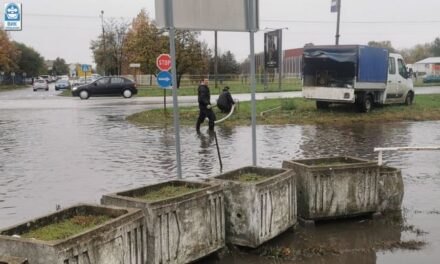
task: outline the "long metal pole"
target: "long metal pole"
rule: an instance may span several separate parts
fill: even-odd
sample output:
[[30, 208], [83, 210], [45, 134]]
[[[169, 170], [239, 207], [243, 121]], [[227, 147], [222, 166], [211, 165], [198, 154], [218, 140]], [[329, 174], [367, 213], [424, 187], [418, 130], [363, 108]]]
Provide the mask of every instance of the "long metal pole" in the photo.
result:
[[338, 0], [338, 4], [337, 9], [338, 10], [337, 15], [337, 21], [336, 38], [336, 45], [339, 45], [340, 31], [340, 23], [341, 7], [341, 1], [343, 0]]
[[104, 12], [102, 9], [101, 14], [102, 31], [103, 44], [104, 54], [104, 76], [108, 75], [107, 74], [107, 66], [106, 68], [107, 61], [106, 44], [105, 37], [104, 20]]
[[255, 57], [255, 43], [254, 34], [255, 28], [254, 19], [255, 21], [254, 14], [254, 10], [253, 1], [249, 1], [249, 6], [250, 22], [249, 20], [250, 28], [250, 57], [251, 55], [250, 61], [251, 95], [251, 107], [252, 115], [251, 113], [252, 125], [252, 154], [253, 166], [257, 166], [257, 154], [256, 131], [256, 95], [255, 97], [256, 91], [256, 80]]
[[214, 67], [215, 83], [215, 87], [217, 90], [218, 86], [218, 33], [219, 32], [215, 31], [215, 50]]
[[283, 90], [282, 89], [282, 85], [283, 67], [283, 54], [282, 37], [282, 29], [279, 29], [279, 34], [278, 34], [280, 39], [279, 42], [280, 43], [279, 50], [279, 91]]
[[173, 98], [173, 113], [174, 119], [175, 141], [176, 153], [177, 171], [177, 175], [178, 179], [182, 179], [181, 156], [180, 132], [179, 121], [179, 112], [177, 90], [177, 84], [176, 63], [176, 59], [175, 36], [175, 32], [173, 14], [173, 4], [171, 0], [167, 0], [168, 8], [166, 8], [166, 13], [167, 11], [166, 17], [168, 18], [169, 32], [170, 51], [172, 66], [172, 75], [173, 79], [172, 82], [173, 88], [172, 92]]

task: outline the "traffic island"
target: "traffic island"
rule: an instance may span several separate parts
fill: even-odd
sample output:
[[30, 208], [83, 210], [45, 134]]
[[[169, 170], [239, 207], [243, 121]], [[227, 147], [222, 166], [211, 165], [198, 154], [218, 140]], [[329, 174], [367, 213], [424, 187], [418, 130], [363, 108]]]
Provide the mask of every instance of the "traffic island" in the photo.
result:
[[201, 183], [186, 181], [171, 181], [103, 196], [101, 200], [101, 204], [142, 209], [147, 222], [147, 238], [148, 263], [159, 264], [178, 264], [191, 262], [215, 252], [224, 247], [225, 243], [224, 210], [224, 200], [221, 185], [217, 184]]
[[146, 251], [144, 246], [146, 242], [146, 233], [143, 214], [140, 210], [87, 205], [78, 205], [61, 211], [32, 220], [4, 230], [0, 231], [0, 255], [10, 255], [27, 259], [32, 264], [78, 264], [82, 263], [111, 264], [142, 264], [146, 258]]
[[378, 197], [379, 179], [379, 168], [375, 162], [351, 157], [335, 157], [333, 158], [325, 158], [288, 161], [283, 162], [283, 168], [293, 169], [297, 175], [298, 207], [298, 215], [306, 224], [310, 221], [350, 217], [365, 214], [370, 214], [379, 211], [379, 201]]
[[255, 248], [285, 231], [296, 224], [297, 220], [296, 209], [296, 196], [295, 179], [291, 170], [254, 167], [246, 167], [223, 174], [215, 177], [215, 181], [220, 181], [223, 186], [226, 204], [225, 208], [226, 212], [226, 234], [227, 242], [237, 245]]

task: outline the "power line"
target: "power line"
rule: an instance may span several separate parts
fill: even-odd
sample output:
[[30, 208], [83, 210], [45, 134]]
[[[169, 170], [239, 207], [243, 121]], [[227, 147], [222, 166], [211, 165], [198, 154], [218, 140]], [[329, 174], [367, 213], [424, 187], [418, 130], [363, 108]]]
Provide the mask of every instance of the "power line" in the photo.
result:
[[[85, 19], [100, 19], [100, 17], [99, 15], [95, 16], [77, 15], [58, 14], [51, 14], [33, 13], [25, 13], [24, 16], [35, 17], [45, 17], [64, 18]], [[133, 19], [133, 17], [125, 17], [119, 16], [121, 17], [108, 17], [106, 18], [117, 19]]]
[[[410, 21], [341, 21], [341, 23], [348, 24], [425, 24], [440, 23], [440, 20], [423, 20], [416, 21], [418, 20], [414, 20]], [[314, 20], [290, 20], [268, 19], [261, 19], [262, 22], [267, 22], [288, 23], [294, 23], [315, 24], [332, 24], [336, 23], [334, 21]]]

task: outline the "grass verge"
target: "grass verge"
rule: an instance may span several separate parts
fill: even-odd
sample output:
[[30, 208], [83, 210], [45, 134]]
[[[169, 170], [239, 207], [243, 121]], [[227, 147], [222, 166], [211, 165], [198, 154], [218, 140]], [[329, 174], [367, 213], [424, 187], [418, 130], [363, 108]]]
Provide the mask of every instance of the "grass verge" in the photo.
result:
[[93, 228], [97, 226], [106, 222], [111, 219], [109, 216], [74, 216], [74, 217], [64, 220], [60, 222], [48, 225], [31, 231], [22, 235], [23, 238], [33, 238], [38, 240], [47, 241], [51, 241], [65, 239]]
[[26, 85], [21, 84], [17, 85], [0, 85], [0, 92], [3, 91], [8, 91], [17, 89], [21, 89], [29, 87], [29, 85]]
[[[347, 124], [355, 122], [381, 122], [414, 121], [440, 120], [440, 94], [432, 95], [420, 95], [416, 96], [413, 106], [398, 105], [382, 106], [375, 107], [370, 113], [364, 114], [357, 112], [354, 105], [335, 105], [326, 110], [317, 110], [314, 101], [309, 101], [301, 98], [289, 99], [274, 99], [257, 101], [257, 122], [261, 125], [307, 124]], [[128, 116], [127, 120], [135, 124], [144, 126], [172, 124], [173, 120], [172, 110], [157, 109], [138, 113]], [[223, 124], [231, 126], [246, 126], [251, 124], [251, 107], [250, 102], [241, 102], [232, 116]], [[194, 126], [198, 116], [198, 107], [185, 107], [180, 109], [180, 117], [181, 125], [187, 125]], [[216, 115], [218, 120], [225, 116], [215, 109]]]

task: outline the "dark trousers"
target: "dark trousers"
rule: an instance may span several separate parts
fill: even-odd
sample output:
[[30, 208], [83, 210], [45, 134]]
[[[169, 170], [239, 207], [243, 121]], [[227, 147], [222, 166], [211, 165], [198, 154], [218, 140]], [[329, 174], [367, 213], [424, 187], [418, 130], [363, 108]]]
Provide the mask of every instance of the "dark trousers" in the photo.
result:
[[204, 121], [206, 118], [206, 116], [209, 120], [209, 130], [213, 131], [214, 130], [215, 120], [216, 120], [215, 113], [211, 110], [213, 109], [201, 108], [200, 109], [199, 115], [196, 126], [196, 130], [198, 131], [200, 130], [200, 126]]
[[218, 103], [217, 107], [221, 110], [222, 113], [230, 113], [231, 109], [232, 109], [232, 105], [227, 105], [229, 106], [223, 105], [219, 105]]

